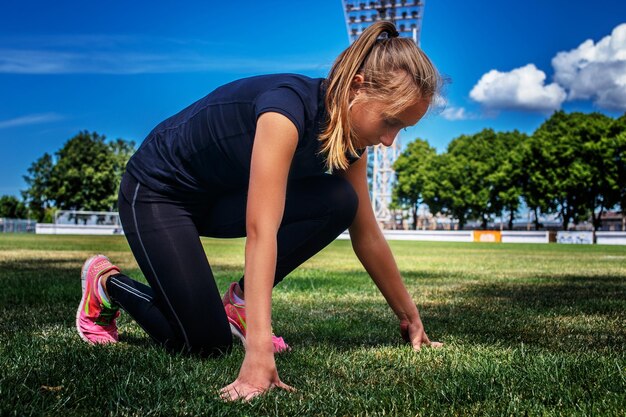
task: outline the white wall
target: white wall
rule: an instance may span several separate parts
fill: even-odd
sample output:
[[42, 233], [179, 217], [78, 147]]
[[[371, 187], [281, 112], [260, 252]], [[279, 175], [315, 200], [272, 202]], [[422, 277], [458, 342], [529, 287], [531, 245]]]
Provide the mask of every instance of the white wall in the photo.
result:
[[[405, 230], [383, 230], [383, 234], [387, 240], [402, 240], [425, 241], [436, 241], [459, 242], [473, 242], [473, 232], [469, 230], [455, 231], [439, 231]], [[339, 235], [338, 239], [349, 239], [349, 235], [347, 231]]]
[[600, 231], [596, 233], [596, 244], [613, 245], [626, 245], [626, 232], [604, 232]]
[[513, 231], [503, 230], [501, 233], [503, 243], [549, 243], [549, 231]]
[[59, 224], [59, 225], [47, 223], [37, 223], [36, 228], [36, 234], [61, 234], [84, 235], [106, 235], [123, 234], [123, 230], [120, 226], [110, 225], [77, 225]]
[[[456, 231], [448, 231], [438, 230], [434, 231], [394, 230], [382, 230], [386, 240], [438, 241], [455, 242], [473, 242], [473, 231], [468, 230]], [[110, 235], [123, 234], [122, 227], [113, 225], [59, 225], [44, 223], [36, 223], [36, 234], [63, 234], [86, 235]], [[502, 243], [549, 243], [549, 231], [505, 231], [501, 231]], [[626, 245], [626, 232], [596, 232], [597, 244], [612, 245]], [[337, 239], [350, 239], [347, 231], [340, 235]]]

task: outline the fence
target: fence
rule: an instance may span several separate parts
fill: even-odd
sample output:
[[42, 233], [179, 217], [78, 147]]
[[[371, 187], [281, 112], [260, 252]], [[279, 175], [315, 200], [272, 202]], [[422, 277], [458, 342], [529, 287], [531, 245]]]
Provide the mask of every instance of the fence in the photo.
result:
[[45, 223], [37, 223], [36, 230], [36, 234], [93, 235], [106, 235], [123, 234], [123, 230], [120, 221], [118, 212], [65, 210], [59, 210], [55, 215], [55, 222], [51, 224]]
[[600, 232], [596, 232], [596, 244], [615, 245], [626, 245], [626, 232], [607, 232], [604, 231]]
[[[518, 243], [593, 243], [591, 232], [575, 232], [533, 231], [481, 231], [475, 230], [447, 231], [383, 230], [383, 234], [387, 240], [439, 241], [456, 242], [487, 242]], [[596, 243], [600, 245], [626, 245], [626, 232], [596, 232], [597, 239]], [[338, 239], [350, 239], [347, 231], [339, 235]], [[586, 234], [589, 234], [588, 239]]]
[[109, 225], [83, 225], [63, 224], [41, 223], [37, 223], [36, 228], [36, 233], [39, 234], [73, 235], [110, 235], [123, 234], [123, 230], [121, 226]]
[[72, 210], [60, 210], [56, 212], [54, 224], [56, 225], [97, 226], [112, 226], [121, 227], [121, 223], [119, 217], [119, 213], [111, 211], [94, 211]]
[[36, 229], [36, 221], [34, 220], [17, 219], [5, 218], [0, 218], [0, 233], [35, 233]]
[[[571, 232], [531, 231], [461, 230], [451, 231], [435, 230], [431, 231], [417, 230], [382, 230], [386, 240], [436, 241], [447, 242], [491, 242], [514, 243], [593, 243], [592, 238], [582, 239], [588, 235], [592, 237], [591, 232]], [[35, 232], [39, 234], [68, 234], [91, 235], [118, 235], [124, 233], [116, 212], [66, 212], [57, 216], [57, 223], [52, 224], [36, 223], [32, 221], [8, 219], [0, 219], [0, 232]], [[626, 232], [596, 232], [597, 244], [604, 245], [626, 245]], [[15, 223], [10, 223], [8, 227], [3, 227], [7, 220], [22, 222], [18, 227]], [[337, 239], [350, 239], [347, 231], [340, 235]]]

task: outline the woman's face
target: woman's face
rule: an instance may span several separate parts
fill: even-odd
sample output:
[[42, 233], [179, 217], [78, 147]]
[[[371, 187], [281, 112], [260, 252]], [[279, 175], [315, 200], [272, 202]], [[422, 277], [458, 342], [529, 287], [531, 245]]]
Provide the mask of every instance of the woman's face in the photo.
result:
[[[409, 106], [396, 116], [386, 114], [387, 105], [383, 102], [365, 97], [352, 105], [350, 112], [351, 120], [356, 142], [355, 144], [357, 148], [382, 144], [390, 147], [400, 130], [406, 127], [415, 125], [424, 115], [428, 109], [431, 100], [421, 100]], [[366, 94], [361, 92], [358, 94]]]

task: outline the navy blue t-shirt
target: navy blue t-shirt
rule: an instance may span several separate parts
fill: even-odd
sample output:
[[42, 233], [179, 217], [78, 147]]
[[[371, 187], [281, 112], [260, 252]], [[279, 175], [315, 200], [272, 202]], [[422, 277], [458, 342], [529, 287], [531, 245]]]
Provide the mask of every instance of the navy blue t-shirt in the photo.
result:
[[[175, 115], [167, 119], [154, 128], [128, 162], [127, 171], [143, 184], [156, 191], [168, 194], [175, 193], [218, 193], [248, 186], [252, 148], [258, 116], [266, 112], [276, 112], [284, 115], [294, 123], [298, 132], [298, 143], [291, 166], [289, 178], [296, 179], [323, 174], [326, 170], [324, 157], [319, 153], [320, 145], [318, 138], [326, 118], [322, 78], [315, 79], [295, 74], [276, 74], [241, 79], [220, 87]], [[350, 158], [351, 163], [357, 158]]]

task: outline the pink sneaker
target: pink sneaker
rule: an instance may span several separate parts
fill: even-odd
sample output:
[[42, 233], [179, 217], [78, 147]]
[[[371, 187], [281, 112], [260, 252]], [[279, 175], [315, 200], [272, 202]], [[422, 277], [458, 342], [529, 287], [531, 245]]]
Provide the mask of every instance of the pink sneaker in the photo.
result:
[[120, 312], [118, 308], [101, 299], [98, 289], [99, 278], [104, 274], [111, 271], [120, 272], [119, 268], [113, 265], [105, 255], [97, 255], [90, 258], [84, 263], [81, 273], [81, 279], [83, 291], [81, 301], [78, 308], [76, 316], [76, 325], [78, 333], [83, 340], [91, 344], [96, 344], [113, 343], [118, 341], [118, 335], [115, 319], [119, 316]]
[[[246, 318], [245, 305], [236, 303], [233, 294], [234, 288], [237, 284], [236, 282], [232, 282], [229, 287], [222, 300], [230, 326], [232, 334], [241, 340], [245, 349], [246, 343], [246, 331], [247, 327], [246, 322]], [[272, 341], [275, 353], [280, 353], [292, 349], [284, 341], [282, 337], [277, 337], [272, 332]]]

